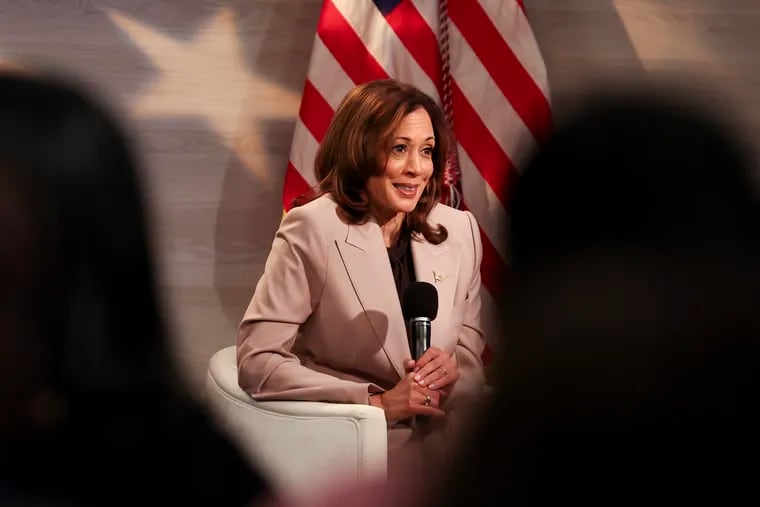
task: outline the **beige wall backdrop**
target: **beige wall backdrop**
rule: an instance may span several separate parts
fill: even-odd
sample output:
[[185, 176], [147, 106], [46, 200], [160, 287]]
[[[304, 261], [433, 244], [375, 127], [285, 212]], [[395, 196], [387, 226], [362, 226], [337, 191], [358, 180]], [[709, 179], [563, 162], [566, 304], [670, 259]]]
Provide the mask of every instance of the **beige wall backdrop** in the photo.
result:
[[[176, 354], [192, 387], [201, 387], [208, 357], [216, 350], [235, 341], [235, 329], [261, 272], [280, 216], [280, 190], [321, 0], [60, 0], [56, 1], [18, 0], [0, 3], [0, 59], [24, 61], [59, 68], [82, 79], [113, 104], [133, 134], [143, 162], [153, 220], [156, 252], [166, 301], [173, 323]], [[548, 68], [555, 115], [561, 119], [583, 92], [600, 81], [631, 83], [663, 72], [728, 110], [760, 153], [760, 60], [755, 55], [760, 42], [760, 3], [756, 0], [526, 0], [525, 4]]]

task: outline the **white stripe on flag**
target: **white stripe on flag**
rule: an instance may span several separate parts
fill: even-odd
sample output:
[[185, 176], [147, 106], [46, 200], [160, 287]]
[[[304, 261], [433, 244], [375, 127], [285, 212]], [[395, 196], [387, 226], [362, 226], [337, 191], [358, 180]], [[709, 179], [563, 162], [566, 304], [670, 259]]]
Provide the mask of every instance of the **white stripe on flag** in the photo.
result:
[[478, 0], [481, 6], [493, 23], [495, 27], [519, 61], [542, 91], [545, 97], [549, 100], [549, 91], [546, 70], [540, 51], [525, 13], [515, 0]]
[[332, 108], [334, 112], [344, 97], [354, 86], [353, 82], [323, 42], [318, 35], [315, 39], [311, 57], [311, 63], [307, 78], [319, 92], [325, 100]]
[[[451, 74], [479, 116], [500, 146], [517, 167], [536, 149], [536, 142], [532, 134], [485, 68], [454, 23], [449, 26], [451, 45]], [[455, 116], [454, 120], [455, 126], [457, 121]]]
[[296, 123], [289, 159], [298, 172], [309, 185], [315, 185], [316, 181], [314, 175], [314, 160], [318, 147], [318, 143], [299, 117]]
[[360, 7], [361, 3], [354, 0], [333, 0], [333, 3], [354, 29], [368, 50], [376, 59], [389, 76], [403, 82], [412, 84], [436, 100], [440, 101], [436, 86], [412, 56], [387, 22], [380, 11], [376, 8], [368, 9]]
[[438, 1], [424, 0], [412, 0], [413, 4], [430, 27], [438, 40], [439, 34], [440, 18]]
[[508, 220], [508, 216], [501, 202], [484, 179], [460, 143], [458, 147], [459, 162], [462, 173], [462, 189], [466, 205], [473, 214], [481, 228], [506, 264], [508, 254], [506, 248], [507, 244], [504, 225]]

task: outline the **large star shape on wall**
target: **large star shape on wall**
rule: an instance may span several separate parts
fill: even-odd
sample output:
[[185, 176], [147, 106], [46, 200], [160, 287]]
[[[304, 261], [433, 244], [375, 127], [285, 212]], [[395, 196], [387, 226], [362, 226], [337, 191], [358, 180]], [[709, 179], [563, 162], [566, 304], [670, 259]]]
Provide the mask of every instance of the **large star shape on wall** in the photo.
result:
[[197, 31], [195, 37], [188, 41], [176, 39], [145, 25], [138, 20], [112, 9], [106, 12], [114, 24], [124, 31], [156, 68], [156, 79], [137, 94], [129, 106], [136, 118], [173, 117], [191, 117], [203, 119], [231, 151], [235, 152], [247, 169], [262, 181], [269, 181], [269, 174], [263, 160], [260, 125], [267, 120], [292, 120], [297, 116], [300, 100], [299, 94], [252, 72], [252, 63], [245, 60], [245, 53], [241, 45], [234, 12], [223, 6]]

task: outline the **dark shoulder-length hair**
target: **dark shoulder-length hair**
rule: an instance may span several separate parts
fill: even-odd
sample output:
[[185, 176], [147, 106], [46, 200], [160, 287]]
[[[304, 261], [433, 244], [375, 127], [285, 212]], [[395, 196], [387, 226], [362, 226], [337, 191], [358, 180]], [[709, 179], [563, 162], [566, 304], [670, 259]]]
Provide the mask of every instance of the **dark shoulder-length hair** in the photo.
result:
[[420, 235], [432, 244], [439, 244], [447, 238], [447, 230], [440, 224], [433, 226], [427, 222], [428, 215], [440, 198], [443, 173], [447, 162], [450, 143], [450, 133], [444, 113], [433, 99], [413, 86], [389, 79], [368, 82], [357, 86], [348, 93], [339, 106], [316, 154], [315, 171], [318, 186], [310, 195], [296, 204], [301, 204], [329, 192], [337, 204], [343, 218], [349, 223], [358, 224], [368, 220], [369, 201], [365, 190], [368, 179], [382, 173], [385, 156], [392, 144], [394, 133], [405, 116], [421, 108], [428, 113], [434, 130], [435, 144], [432, 157], [434, 170], [415, 209], [406, 216], [406, 228], [409, 233]]

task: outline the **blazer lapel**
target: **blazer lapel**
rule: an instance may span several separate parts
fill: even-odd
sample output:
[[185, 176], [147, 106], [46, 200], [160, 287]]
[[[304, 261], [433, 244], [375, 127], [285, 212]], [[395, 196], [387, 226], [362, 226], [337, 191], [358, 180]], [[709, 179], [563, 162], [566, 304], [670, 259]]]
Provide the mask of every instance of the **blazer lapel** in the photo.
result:
[[449, 324], [450, 317], [457, 285], [459, 250], [451, 248], [448, 241], [435, 245], [423, 240], [419, 240], [415, 238], [412, 242], [412, 251], [415, 269], [416, 280], [430, 283], [436, 288], [438, 295], [438, 312], [432, 326], [432, 344], [444, 348], [447, 344], [441, 343], [437, 337], [447, 336], [446, 330]]
[[405, 359], [411, 357], [407, 337], [406, 329], [385, 245], [379, 225], [375, 222], [369, 221], [360, 225], [349, 225], [345, 243], [337, 242], [338, 248], [354, 290], [373, 329], [375, 335], [387, 356], [401, 379], [405, 374], [403, 363]]

